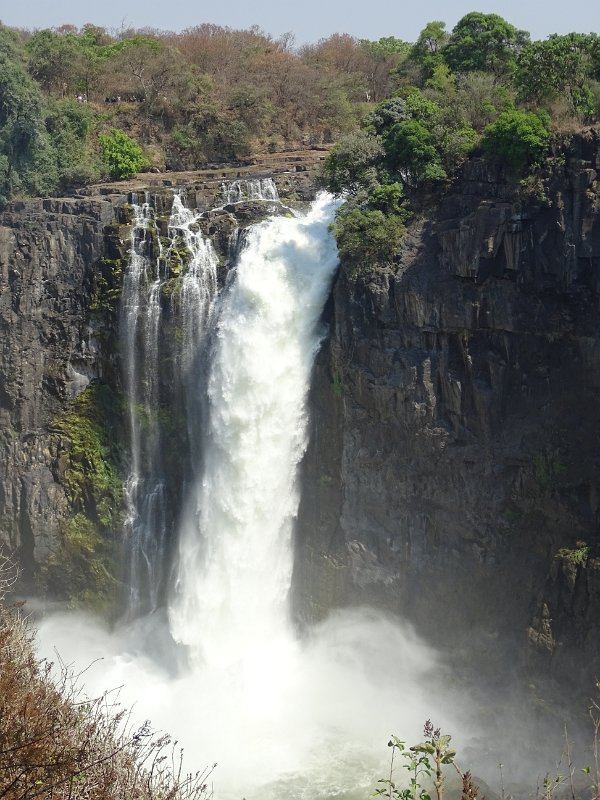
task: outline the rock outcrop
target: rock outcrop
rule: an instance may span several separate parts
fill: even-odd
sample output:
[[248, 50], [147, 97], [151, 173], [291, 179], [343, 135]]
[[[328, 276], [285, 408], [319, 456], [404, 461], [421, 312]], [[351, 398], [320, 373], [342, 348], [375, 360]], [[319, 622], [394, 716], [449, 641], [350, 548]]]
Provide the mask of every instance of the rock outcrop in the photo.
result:
[[[478, 666], [489, 664], [508, 673], [518, 664], [532, 664], [586, 692], [600, 668], [600, 536], [600, 226], [599, 145], [596, 133], [578, 139], [569, 153], [540, 179], [518, 188], [484, 161], [472, 159], [445, 197], [412, 223], [394, 267], [350, 278], [342, 268], [325, 311], [331, 332], [319, 356], [311, 392], [312, 436], [304, 462], [293, 593], [297, 618], [314, 621], [332, 607], [372, 602], [411, 619], [421, 632], [445, 648], [454, 662], [465, 664], [476, 649]], [[128, 470], [117, 329], [119, 296], [131, 222], [126, 196], [107, 186], [103, 195], [15, 204], [0, 215], [0, 542], [19, 552], [26, 586], [68, 595], [65, 584], [81, 579], [81, 600], [88, 601], [87, 581], [96, 581], [96, 595], [114, 595], [117, 576], [111, 573], [123, 510], [119, 486]], [[206, 215], [202, 225], [224, 258], [234, 228], [252, 222], [261, 211], [250, 203], [229, 208], [224, 198], [223, 208]], [[197, 177], [185, 189], [189, 204], [210, 208], [222, 191], [217, 175]], [[293, 200], [306, 200], [310, 178], [300, 168], [297, 181], [288, 170], [277, 181]], [[161, 236], [172, 193], [165, 176], [153, 176]], [[163, 379], [161, 399], [167, 405], [170, 380]], [[174, 340], [177, 325], [164, 317]]]

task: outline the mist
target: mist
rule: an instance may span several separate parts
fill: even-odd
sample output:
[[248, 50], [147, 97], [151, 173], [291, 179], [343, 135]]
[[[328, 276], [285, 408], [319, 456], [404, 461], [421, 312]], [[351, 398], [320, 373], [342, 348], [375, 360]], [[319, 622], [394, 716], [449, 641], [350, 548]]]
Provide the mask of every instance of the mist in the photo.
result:
[[266, 648], [248, 649], [227, 667], [186, 666], [186, 652], [172, 641], [163, 617], [158, 614], [110, 631], [98, 620], [82, 614], [57, 614], [41, 622], [38, 633], [39, 653], [57, 664], [66, 664], [78, 675], [86, 696], [93, 697], [114, 689], [123, 708], [132, 708], [132, 722], [140, 725], [149, 718], [154, 728], [171, 733], [184, 749], [186, 770], [195, 771], [216, 762], [213, 778], [216, 800], [235, 798], [368, 798], [378, 779], [388, 773], [388, 738], [393, 732], [411, 743], [421, 740], [424, 721], [431, 716], [443, 730], [456, 734], [456, 708], [434, 688], [441, 668], [437, 655], [409, 627], [368, 608], [336, 612], [301, 639], [286, 635]]

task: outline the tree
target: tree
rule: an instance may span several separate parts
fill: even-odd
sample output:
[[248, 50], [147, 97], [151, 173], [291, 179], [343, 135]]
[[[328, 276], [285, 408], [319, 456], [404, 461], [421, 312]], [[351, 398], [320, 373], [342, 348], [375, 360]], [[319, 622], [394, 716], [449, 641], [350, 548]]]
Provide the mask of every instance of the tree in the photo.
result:
[[358, 131], [345, 137], [333, 147], [323, 165], [322, 182], [327, 189], [335, 194], [347, 192], [354, 196], [360, 191], [369, 190], [378, 184], [376, 165], [381, 162], [384, 152], [381, 141], [377, 138], [364, 131]]
[[80, 75], [82, 52], [81, 44], [78, 37], [70, 32], [60, 34], [48, 29], [36, 31], [26, 46], [28, 57], [28, 69], [33, 78], [38, 82], [45, 91], [63, 96], [75, 93]]
[[425, 28], [421, 31], [418, 38], [411, 51], [410, 58], [420, 66], [428, 77], [432, 75], [436, 67], [443, 63], [443, 58], [442, 51], [449, 41], [450, 36], [446, 30], [446, 23], [441, 21], [432, 21], [427, 24]]
[[58, 175], [53, 151], [44, 123], [43, 102], [40, 92], [23, 67], [18, 50], [16, 37], [5, 28], [0, 27], [0, 195], [4, 201], [17, 191], [38, 194], [50, 194], [57, 185]]
[[59, 99], [50, 104], [46, 114], [45, 126], [54, 150], [58, 175], [59, 190], [91, 182], [99, 178], [99, 172], [91, 145], [91, 136], [94, 125], [94, 115], [88, 105], [71, 99]]
[[366, 55], [365, 67], [368, 83], [368, 100], [372, 102], [381, 101], [390, 91], [390, 85], [392, 76], [399, 66], [409, 55], [411, 48], [410, 44], [391, 35], [390, 37], [383, 37], [376, 41], [360, 40], [361, 46]]
[[600, 38], [595, 34], [583, 34], [571, 33], [566, 35], [551, 35], [547, 40], [533, 42], [527, 45], [519, 56], [514, 77], [514, 83], [520, 98], [538, 103], [550, 102], [564, 94], [573, 113], [580, 114], [585, 118], [593, 115], [595, 111], [594, 103], [590, 105], [588, 95], [590, 81], [599, 77]]
[[337, 214], [333, 229], [341, 259], [350, 265], [350, 273], [355, 275], [359, 272], [393, 260], [397, 255], [405, 230], [402, 215], [387, 212], [377, 209], [365, 209], [343, 206]]
[[119, 129], [112, 129], [108, 133], [99, 135], [102, 152], [102, 160], [111, 178], [115, 180], [126, 179], [134, 176], [147, 162], [141, 147], [123, 131]]
[[549, 116], [542, 112], [537, 114], [525, 111], [512, 110], [502, 113], [496, 121], [485, 128], [481, 146], [487, 154], [508, 164], [516, 170], [521, 171], [539, 164], [547, 152], [549, 144], [551, 128]]
[[405, 186], [414, 189], [426, 182], [446, 179], [447, 175], [442, 165], [440, 154], [435, 145], [435, 141], [431, 132], [419, 121], [413, 119], [408, 121], [396, 123], [391, 129], [383, 141], [386, 153], [386, 163], [391, 174], [398, 175]]
[[463, 17], [454, 28], [449, 41], [443, 52], [444, 59], [450, 68], [455, 72], [488, 71], [498, 76], [509, 74], [514, 69], [516, 57], [529, 40], [529, 34], [516, 28], [497, 14], [486, 14], [479, 12], [471, 12]]

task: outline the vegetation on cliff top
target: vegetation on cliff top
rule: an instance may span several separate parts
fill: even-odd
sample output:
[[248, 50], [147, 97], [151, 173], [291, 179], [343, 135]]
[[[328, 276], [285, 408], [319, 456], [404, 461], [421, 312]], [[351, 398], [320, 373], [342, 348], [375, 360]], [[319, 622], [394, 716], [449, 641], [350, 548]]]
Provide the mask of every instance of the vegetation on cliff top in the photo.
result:
[[[429, 23], [393, 73], [392, 94], [373, 106], [362, 119], [360, 131], [344, 137], [332, 149], [323, 167], [322, 184], [334, 193], [346, 193], [348, 201], [339, 211], [334, 230], [343, 259], [355, 275], [366, 265], [370, 266], [396, 259], [406, 219], [448, 184], [469, 154], [478, 153], [501, 165], [520, 180], [541, 165], [549, 154], [553, 132], [571, 132], [600, 119], [600, 38], [596, 34], [553, 36], [542, 42], [531, 42], [528, 33], [519, 30], [497, 15], [474, 12], [465, 15], [450, 33], [439, 20]], [[394, 193], [394, 204], [382, 210], [381, 197], [386, 191]]]
[[[490, 124], [509, 111], [548, 112], [555, 127], [586, 124], [597, 120], [600, 97], [600, 41], [596, 34], [557, 35], [536, 42], [498, 15], [470, 12], [449, 32], [442, 21], [429, 22], [413, 44], [392, 35], [373, 42], [339, 33], [296, 49], [291, 34], [275, 39], [256, 28], [240, 31], [205, 23], [178, 33], [147, 29], [110, 31], [91, 25], [23, 32], [0, 26], [0, 197], [54, 194], [105, 176], [122, 177], [147, 165], [162, 169], [194, 169], [210, 161], [239, 160], [255, 153], [332, 143], [360, 125], [385, 148], [381, 166], [412, 191], [417, 183], [446, 180]], [[110, 139], [112, 155], [106, 153]]]

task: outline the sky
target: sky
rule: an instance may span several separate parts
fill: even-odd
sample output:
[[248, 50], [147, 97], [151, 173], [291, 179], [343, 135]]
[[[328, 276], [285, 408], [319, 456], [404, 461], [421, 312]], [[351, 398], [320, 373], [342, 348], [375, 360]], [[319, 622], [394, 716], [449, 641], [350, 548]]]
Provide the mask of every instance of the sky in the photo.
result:
[[113, 30], [147, 27], [177, 31], [206, 22], [237, 28], [246, 28], [255, 25], [275, 37], [290, 31], [294, 33], [297, 45], [317, 41], [334, 33], [347, 33], [359, 38], [374, 39], [391, 35], [413, 42], [428, 21], [444, 20], [449, 30], [466, 13], [473, 10], [497, 13], [519, 28], [528, 30], [534, 39], [544, 38], [551, 33], [584, 32], [600, 32], [600, 4], [595, 0], [548, 0], [544, 2], [500, 0], [491, 3], [484, 0], [424, 0], [420, 2], [401, 0], [259, 0], [210, 0], [179, 0], [174, 6], [167, 0], [148, 0], [128, 4], [120, 0], [22, 0], [0, 0], [0, 19], [5, 25], [32, 29], [53, 27], [68, 23], [80, 26], [88, 22]]

